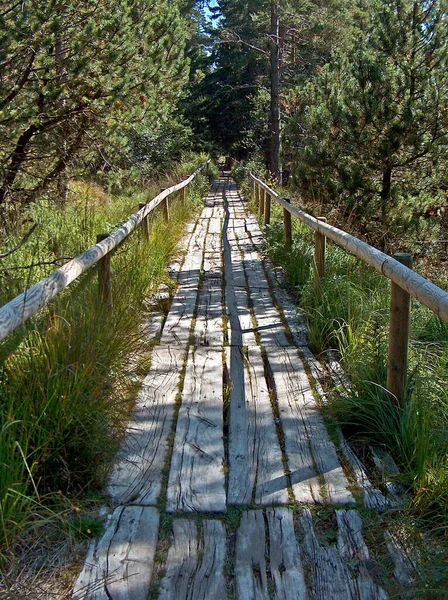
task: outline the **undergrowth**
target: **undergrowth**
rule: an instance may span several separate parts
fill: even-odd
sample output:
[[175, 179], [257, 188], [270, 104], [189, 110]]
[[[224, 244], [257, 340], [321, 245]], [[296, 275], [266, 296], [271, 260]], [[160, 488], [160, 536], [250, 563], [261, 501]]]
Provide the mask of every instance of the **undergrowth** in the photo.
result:
[[[99, 299], [96, 269], [91, 269], [24, 325], [0, 343], [0, 558], [6, 561], [17, 539], [49, 521], [59, 522], [61, 515], [67, 513], [67, 502], [72, 506], [88, 502], [86, 494], [103, 486], [135, 397], [139, 366], [137, 356], [149, 351], [142, 324], [145, 313], [145, 297], [154, 293], [162, 283], [170, 284], [166, 267], [175, 256], [186, 223], [199, 209], [215, 171], [210, 167], [189, 186], [188, 199], [184, 205], [176, 199], [171, 203], [169, 224], [164, 222], [159, 211], [151, 218], [149, 241], [137, 230], [119, 246], [112, 257], [113, 291], [113, 306], [103, 305]], [[97, 233], [112, 231], [137, 210], [140, 202], [148, 201], [160, 191], [160, 182], [147, 189], [135, 189], [118, 197], [110, 197], [99, 188], [83, 182], [74, 182], [71, 187], [71, 197], [63, 211], [43, 202], [29, 208], [29, 218], [40, 223], [35, 233], [19, 250], [0, 262], [1, 301], [7, 301], [50, 272], [59, 259], [76, 255], [93, 244]], [[179, 181], [195, 170], [202, 161], [201, 157], [165, 182], [165, 187]], [[7, 247], [14, 247], [27, 228], [25, 223], [23, 229], [7, 235]], [[81, 528], [93, 534], [94, 523], [89, 522]]]

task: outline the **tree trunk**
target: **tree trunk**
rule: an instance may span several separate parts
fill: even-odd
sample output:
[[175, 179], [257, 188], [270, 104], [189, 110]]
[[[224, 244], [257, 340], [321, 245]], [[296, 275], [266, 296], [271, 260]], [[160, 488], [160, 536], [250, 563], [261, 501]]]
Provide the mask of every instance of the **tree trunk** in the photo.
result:
[[279, 82], [279, 29], [278, 2], [272, 0], [271, 5], [271, 29], [270, 33], [271, 41], [270, 61], [271, 89], [270, 116], [270, 170], [272, 175], [278, 182], [281, 186], [282, 181], [281, 152], [281, 124]]

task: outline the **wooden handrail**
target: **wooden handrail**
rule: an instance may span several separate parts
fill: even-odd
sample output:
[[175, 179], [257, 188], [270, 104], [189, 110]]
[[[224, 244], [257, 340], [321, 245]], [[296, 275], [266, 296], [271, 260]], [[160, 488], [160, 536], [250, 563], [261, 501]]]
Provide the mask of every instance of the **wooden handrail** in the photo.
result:
[[152, 211], [168, 196], [186, 187], [210, 161], [210, 159], [198, 168], [195, 172], [182, 182], [166, 189], [129, 218], [125, 223], [106, 238], [71, 260], [58, 269], [0, 308], [0, 342], [15, 329], [22, 324], [50, 301], [54, 297], [106, 255], [116, 248], [142, 221]]
[[448, 322], [448, 293], [414, 271], [400, 263], [392, 257], [371, 246], [365, 242], [339, 229], [324, 222], [293, 206], [262, 181], [245, 168], [251, 179], [273, 198], [277, 200], [282, 207], [312, 229], [330, 239], [338, 245], [376, 269], [427, 307], [443, 320]]

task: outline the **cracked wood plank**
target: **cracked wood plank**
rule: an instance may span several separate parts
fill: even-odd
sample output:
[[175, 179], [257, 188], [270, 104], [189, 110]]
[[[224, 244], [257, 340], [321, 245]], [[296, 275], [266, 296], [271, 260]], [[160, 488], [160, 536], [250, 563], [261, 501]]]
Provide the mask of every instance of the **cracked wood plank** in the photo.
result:
[[188, 358], [181, 406], [179, 412], [169, 478], [167, 512], [224, 512], [226, 508], [225, 484], [223, 467], [224, 459], [223, 432], [223, 380], [222, 349], [201, 347], [195, 350], [191, 348]]
[[[309, 411], [317, 411], [312, 395], [308, 379], [295, 349], [273, 347], [267, 348], [268, 361], [270, 365], [274, 382], [278, 405], [284, 436], [285, 449], [288, 461], [293, 492], [297, 502], [313, 503], [322, 503], [321, 483], [315, 468], [307, 424]], [[321, 426], [325, 427], [322, 421]]]
[[273, 508], [266, 511], [269, 533], [270, 572], [275, 585], [274, 600], [308, 600], [308, 594], [298, 545], [294, 529], [293, 514], [292, 510], [285, 508]]
[[114, 501], [122, 504], [127, 503], [146, 505], [155, 505], [160, 493], [162, 478], [168, 447], [168, 436], [171, 431], [172, 422], [185, 351], [179, 347], [154, 347], [150, 371], [144, 380], [130, 421], [109, 482], [108, 493]]
[[193, 520], [178, 519], [173, 522], [172, 541], [168, 553], [165, 575], [160, 585], [159, 600], [226, 600], [226, 585], [224, 575], [224, 567], [226, 552], [226, 533], [223, 524], [218, 521], [205, 520], [202, 524], [202, 535], [198, 535], [197, 526]]
[[259, 510], [242, 513], [241, 522], [237, 533], [236, 546], [235, 571], [236, 597], [237, 600], [269, 600], [269, 596], [265, 557], [266, 553], [265, 524], [263, 512]]
[[336, 511], [336, 516], [338, 529], [337, 538], [337, 545], [324, 545], [320, 544], [313, 527], [311, 512], [306, 507], [300, 519], [300, 523], [304, 536], [303, 550], [307, 560], [307, 567], [310, 585], [310, 593], [313, 600], [388, 600], [387, 594], [376, 582], [370, 574], [374, 566], [362, 536], [362, 523], [358, 511]]
[[287, 481], [284, 471], [281, 451], [273, 415], [269, 392], [265, 378], [263, 361], [259, 347], [248, 347], [247, 352], [238, 347], [231, 347], [227, 352], [227, 362], [231, 384], [230, 399], [228, 500], [230, 504], [242, 505], [251, 503], [252, 499], [259, 505], [284, 504], [288, 502]]
[[[356, 502], [349, 488], [349, 484], [336, 452], [336, 448], [330, 439], [323, 419], [315, 402], [306, 372], [295, 347], [281, 348], [273, 346], [266, 349], [277, 393], [280, 413], [285, 435], [285, 446], [292, 477], [294, 493], [298, 501], [310, 502], [308, 497], [315, 497], [316, 502], [322, 501], [313, 473], [322, 474], [325, 483], [326, 495], [325, 500], [332, 504], [352, 504]], [[312, 466], [310, 458], [314, 462], [315, 470]], [[307, 448], [311, 450], [311, 458]]]
[[222, 317], [223, 313], [222, 290], [222, 277], [221, 254], [205, 254], [204, 261], [204, 278], [199, 297], [197, 315], [194, 333], [195, 344], [201, 346], [223, 346], [223, 324]]
[[225, 288], [225, 296], [226, 308], [228, 316], [229, 344], [239, 346], [243, 345], [247, 346], [256, 344], [251, 313], [249, 307], [246, 280], [240, 251], [234, 248], [233, 220], [229, 220], [229, 226], [224, 228], [223, 233], [223, 247], [224, 269], [226, 287]]
[[103, 535], [97, 540], [91, 541], [83, 570], [75, 583], [72, 600], [147, 600], [153, 568], [155, 551], [158, 537], [159, 513], [154, 507], [121, 507], [116, 508], [108, 520]]

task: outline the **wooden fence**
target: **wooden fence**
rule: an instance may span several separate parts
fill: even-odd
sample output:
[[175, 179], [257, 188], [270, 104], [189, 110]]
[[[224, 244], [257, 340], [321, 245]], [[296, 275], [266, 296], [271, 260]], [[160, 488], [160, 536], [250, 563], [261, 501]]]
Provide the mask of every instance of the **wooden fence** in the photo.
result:
[[293, 206], [247, 169], [245, 169], [252, 184], [252, 193], [265, 224], [270, 224], [270, 213], [271, 199], [275, 199], [283, 208], [285, 246], [290, 248], [292, 239], [291, 214], [315, 231], [315, 277], [317, 283], [325, 271], [325, 242], [327, 238], [374, 268], [392, 281], [390, 315], [387, 388], [400, 405], [403, 400], [405, 382], [406, 378], [410, 312], [410, 296], [414, 297], [443, 320], [448, 322], [448, 293], [412, 270], [412, 256], [407, 254], [397, 254], [391, 257], [357, 238], [341, 230], [326, 223], [324, 219], [316, 218]]
[[100, 287], [103, 300], [110, 301], [110, 288], [108, 277], [110, 270], [110, 254], [141, 222], [146, 223], [146, 217], [158, 206], [163, 203], [163, 216], [168, 219], [168, 196], [180, 190], [183, 199], [185, 199], [185, 189], [211, 160], [204, 162], [190, 177], [180, 183], [164, 190], [148, 203], [142, 206], [138, 212], [134, 214], [118, 229], [109, 235], [99, 235], [96, 244], [81, 254], [69, 261], [46, 278], [40, 281], [24, 292], [0, 308], [0, 341], [21, 325], [76, 279], [99, 261]]

